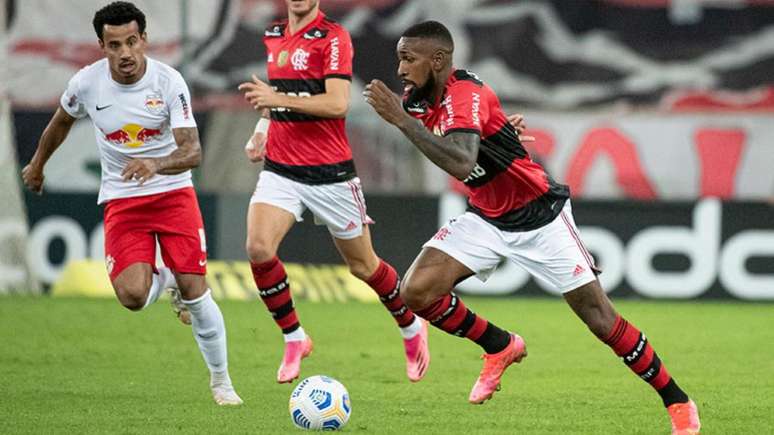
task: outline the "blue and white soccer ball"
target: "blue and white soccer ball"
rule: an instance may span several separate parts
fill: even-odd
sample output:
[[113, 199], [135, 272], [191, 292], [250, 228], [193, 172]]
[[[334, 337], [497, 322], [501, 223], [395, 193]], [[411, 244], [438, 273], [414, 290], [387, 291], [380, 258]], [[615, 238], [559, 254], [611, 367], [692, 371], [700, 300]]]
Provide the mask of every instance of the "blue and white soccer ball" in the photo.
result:
[[303, 429], [316, 430], [338, 430], [345, 426], [349, 419], [351, 411], [349, 395], [345, 387], [335, 379], [321, 375], [315, 375], [302, 380], [291, 393], [289, 404], [289, 408], [291, 419], [296, 426]]

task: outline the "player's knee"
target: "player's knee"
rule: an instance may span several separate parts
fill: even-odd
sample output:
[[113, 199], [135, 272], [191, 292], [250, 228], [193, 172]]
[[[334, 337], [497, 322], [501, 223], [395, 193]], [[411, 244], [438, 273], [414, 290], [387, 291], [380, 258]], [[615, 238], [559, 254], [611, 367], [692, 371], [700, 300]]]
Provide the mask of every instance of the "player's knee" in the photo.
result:
[[250, 261], [254, 263], [262, 263], [271, 260], [276, 254], [275, 250], [267, 243], [261, 240], [248, 238], [246, 244], [246, 252]]
[[115, 292], [120, 303], [126, 308], [132, 311], [139, 311], [145, 306], [146, 300], [149, 294], [149, 286], [143, 286], [143, 283], [139, 283], [135, 284], [124, 284], [115, 286]]

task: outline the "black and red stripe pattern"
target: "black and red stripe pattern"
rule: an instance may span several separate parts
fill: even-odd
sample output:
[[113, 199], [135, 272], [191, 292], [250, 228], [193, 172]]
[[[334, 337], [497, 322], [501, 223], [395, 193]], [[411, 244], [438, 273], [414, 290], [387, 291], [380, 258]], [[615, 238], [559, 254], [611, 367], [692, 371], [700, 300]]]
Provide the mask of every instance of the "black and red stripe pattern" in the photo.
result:
[[657, 390], [664, 388], [670, 382], [671, 377], [643, 333], [624, 319], [618, 316], [611, 332], [603, 341], [608, 344], [631, 370]]
[[422, 310], [417, 312], [419, 316], [427, 320], [432, 324], [450, 334], [468, 338], [474, 341], [478, 340], [487, 328], [488, 322], [468, 309], [462, 301], [453, 292], [439, 299], [428, 307]]
[[415, 317], [414, 313], [408, 308], [400, 297], [399, 293], [400, 281], [397, 273], [393, 267], [381, 259], [378, 268], [366, 282], [379, 296], [380, 301], [390, 313], [397, 323], [399, 327], [405, 327], [410, 325], [413, 321]]
[[286, 272], [282, 263], [276, 256], [274, 258], [266, 262], [258, 264], [251, 263], [251, 268], [256, 285], [259, 291], [259, 295], [271, 314], [275, 322], [285, 334], [295, 331], [300, 325], [295, 309]]

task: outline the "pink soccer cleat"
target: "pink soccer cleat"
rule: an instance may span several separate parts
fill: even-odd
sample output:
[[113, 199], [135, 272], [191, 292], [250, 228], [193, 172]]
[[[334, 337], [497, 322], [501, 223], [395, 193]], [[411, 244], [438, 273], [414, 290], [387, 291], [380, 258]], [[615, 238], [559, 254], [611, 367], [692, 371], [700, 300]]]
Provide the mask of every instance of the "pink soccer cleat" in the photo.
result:
[[406, 356], [406, 369], [408, 378], [412, 382], [418, 382], [423, 378], [428, 368], [430, 361], [430, 355], [428, 347], [428, 332], [427, 321], [421, 319], [422, 325], [419, 333], [410, 339], [404, 339], [404, 344]]
[[495, 354], [485, 354], [481, 357], [484, 359], [484, 365], [476, 382], [474, 385], [469, 397], [469, 402], [475, 404], [481, 404], [492, 397], [495, 391], [499, 390], [501, 377], [508, 366], [515, 362], [519, 363], [527, 354], [525, 342], [521, 337], [515, 334], [511, 334], [511, 340], [507, 347], [503, 350]]
[[277, 373], [277, 381], [280, 383], [289, 383], [299, 377], [301, 359], [310, 355], [313, 349], [313, 342], [308, 335], [304, 340], [286, 342], [283, 359]]
[[691, 400], [685, 403], [676, 403], [671, 405], [667, 408], [671, 421], [673, 435], [698, 435], [700, 432], [700, 422], [697, 407], [693, 401]]

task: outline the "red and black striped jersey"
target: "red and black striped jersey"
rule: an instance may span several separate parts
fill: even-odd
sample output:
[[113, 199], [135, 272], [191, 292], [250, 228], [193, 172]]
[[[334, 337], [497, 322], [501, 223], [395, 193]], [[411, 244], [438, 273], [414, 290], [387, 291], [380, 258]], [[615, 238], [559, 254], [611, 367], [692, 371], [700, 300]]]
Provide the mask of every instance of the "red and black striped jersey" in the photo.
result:
[[552, 221], [560, 212], [569, 195], [569, 187], [555, 182], [538, 163], [532, 161], [528, 153], [519, 140], [516, 131], [509, 123], [498, 98], [492, 89], [471, 72], [463, 70], [454, 70], [446, 82], [443, 95], [435, 106], [431, 106], [425, 101], [412, 101], [406, 96], [404, 106], [408, 113], [422, 121], [426, 127], [440, 137], [456, 132], [476, 133], [481, 139], [477, 162], [471, 173], [463, 182], [468, 191], [469, 210], [501, 229], [509, 231], [529, 231], [540, 227]]
[[[301, 97], [325, 93], [325, 79], [336, 78], [351, 80], [353, 52], [351, 38], [347, 30], [320, 11], [313, 21], [295, 33], [290, 35], [287, 19], [271, 24], [265, 31], [263, 40], [267, 51], [268, 80], [271, 86], [278, 92]], [[325, 118], [291, 111], [285, 108], [273, 108], [271, 112], [271, 122], [268, 134], [267, 147], [266, 169], [298, 181], [310, 184], [323, 184], [348, 180], [356, 175], [351, 151], [346, 134], [344, 118]]]

